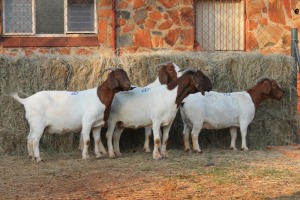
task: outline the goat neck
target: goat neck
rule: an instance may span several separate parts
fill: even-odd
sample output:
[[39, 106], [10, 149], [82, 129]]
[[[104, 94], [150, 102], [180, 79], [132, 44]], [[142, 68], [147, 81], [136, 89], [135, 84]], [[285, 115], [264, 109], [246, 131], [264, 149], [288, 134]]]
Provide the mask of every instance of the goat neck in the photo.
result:
[[260, 84], [258, 84], [252, 88], [247, 90], [247, 91], [251, 97], [252, 100], [255, 106], [255, 110], [257, 110], [261, 102], [266, 99], [265, 95], [260, 89]]
[[182, 76], [176, 80], [172, 81], [171, 83], [167, 84], [167, 88], [170, 90], [172, 90], [176, 88], [178, 86], [176, 99], [175, 102], [178, 108], [181, 103], [183, 100], [185, 98], [190, 94], [198, 92], [195, 87], [192, 86], [191, 81], [189, 76]]
[[106, 80], [99, 86], [98, 86], [97, 90], [97, 94], [100, 100], [105, 106], [104, 117], [104, 121], [106, 122], [108, 120], [111, 106], [112, 100], [113, 102], [114, 95], [120, 90], [114, 89], [110, 89], [108, 85], [108, 81]]

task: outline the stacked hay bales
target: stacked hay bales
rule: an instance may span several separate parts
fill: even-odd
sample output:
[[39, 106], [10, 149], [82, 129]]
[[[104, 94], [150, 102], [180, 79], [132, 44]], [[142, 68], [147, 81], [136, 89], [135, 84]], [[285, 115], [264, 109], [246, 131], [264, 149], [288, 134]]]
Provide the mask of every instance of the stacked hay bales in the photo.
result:
[[[23, 106], [17, 103], [8, 96], [12, 92], [18, 92], [21, 97], [26, 97], [42, 90], [68, 90], [73, 91], [86, 89], [98, 86], [107, 77], [99, 73], [102, 69], [120, 64], [128, 73], [131, 81], [134, 85], [144, 86], [153, 81], [157, 75], [154, 68], [158, 63], [169, 61], [176, 63], [182, 68], [189, 67], [200, 69], [212, 79], [214, 91], [228, 92], [245, 90], [252, 87], [259, 76], [266, 75], [277, 80], [287, 93], [282, 101], [267, 101], [262, 104], [256, 114], [253, 122], [248, 129], [248, 146], [252, 149], [264, 148], [268, 145], [281, 145], [291, 141], [295, 141], [295, 132], [298, 128], [297, 123], [296, 105], [297, 101], [295, 85], [291, 83], [296, 74], [292, 66], [293, 60], [287, 55], [262, 55], [258, 53], [232, 52], [225, 53], [159, 52], [150, 54], [138, 54], [124, 55], [118, 58], [106, 55], [92, 56], [77, 56], [43, 55], [31, 57], [0, 57], [0, 154], [9, 154], [18, 155], [26, 153], [26, 140], [29, 130], [24, 114], [25, 114]], [[77, 149], [79, 134], [51, 135], [45, 134], [41, 141], [41, 151], [72, 151]], [[219, 148], [228, 148], [230, 139], [228, 129], [218, 131], [203, 131], [200, 135], [200, 144], [204, 149], [208, 146], [215, 146]], [[142, 129], [138, 130], [129, 129], [123, 134], [121, 140], [121, 149], [129, 149], [142, 147], [144, 135]], [[171, 129], [169, 148], [182, 148], [182, 122], [179, 114], [178, 114]]]

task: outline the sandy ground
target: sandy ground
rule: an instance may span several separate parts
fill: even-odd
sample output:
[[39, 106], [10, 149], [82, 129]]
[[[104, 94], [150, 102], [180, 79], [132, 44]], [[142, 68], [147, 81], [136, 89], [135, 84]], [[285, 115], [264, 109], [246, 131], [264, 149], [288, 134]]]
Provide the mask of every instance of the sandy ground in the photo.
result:
[[88, 161], [82, 161], [78, 152], [60, 154], [56, 153], [42, 154], [44, 161], [40, 163], [36, 163], [24, 157], [0, 157], [0, 199], [131, 199], [176, 199], [278, 199], [300, 199], [300, 156], [299, 149], [293, 148], [288, 154], [280, 149], [271, 148], [266, 151], [252, 151], [246, 152], [215, 149], [204, 150], [204, 154], [187, 154], [180, 150], [168, 150], [169, 158], [157, 161], [152, 159], [152, 155], [140, 151], [123, 153], [123, 157], [115, 159], [103, 158], [98, 160], [93, 157]]

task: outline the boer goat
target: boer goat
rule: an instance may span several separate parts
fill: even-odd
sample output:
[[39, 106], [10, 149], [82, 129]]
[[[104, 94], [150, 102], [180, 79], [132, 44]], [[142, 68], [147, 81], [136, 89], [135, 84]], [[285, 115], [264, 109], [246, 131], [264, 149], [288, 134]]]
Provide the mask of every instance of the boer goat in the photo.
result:
[[[155, 68], [156, 72], [159, 68], [158, 75], [158, 76], [155, 81], [142, 88], [134, 86], [133, 90], [130, 91], [135, 92], [139, 93], [142, 89], [147, 90], [147, 88], [149, 88], [169, 83], [177, 79], [182, 75], [182, 72], [180, 72], [180, 68], [174, 63], [168, 62], [158, 64]], [[100, 156], [96, 157], [100, 157], [101, 153], [105, 154], [107, 153], [101, 141], [101, 139], [100, 135], [94, 135], [95, 147], [95, 154]], [[145, 127], [145, 137], [144, 150], [147, 152], [151, 152], [151, 151], [149, 147], [150, 138], [152, 130], [151, 127]], [[116, 94], [115, 98], [121, 98], [123, 97], [118, 97], [124, 95], [123, 92], [120, 92]], [[81, 136], [79, 149], [82, 150], [82, 138]], [[115, 101], [113, 101], [111, 106], [114, 107]]]
[[[210, 91], [212, 87], [211, 81], [199, 70], [189, 69], [184, 72], [182, 76], [168, 84], [144, 89], [139, 89], [139, 91], [130, 91], [122, 92], [123, 96], [116, 96], [113, 101], [113, 104], [108, 122], [108, 128], [106, 136], [109, 154], [111, 158], [115, 157], [115, 152], [119, 157], [121, 154], [119, 148], [119, 139], [124, 128], [133, 128], [148, 127], [152, 126], [153, 132], [154, 142], [153, 159], [159, 159], [167, 156], [166, 147], [170, 129], [177, 112], [179, 106], [183, 99], [189, 95], [200, 91], [204, 95], [204, 91]], [[161, 148], [161, 154], [159, 153], [158, 148], [161, 142], [160, 135], [160, 127], [163, 127], [163, 142]], [[114, 137], [114, 149], [112, 145], [112, 137]]]
[[246, 152], [248, 149], [246, 143], [247, 128], [254, 118], [255, 112], [258, 108], [260, 103], [264, 100], [269, 99], [274, 99], [279, 100], [283, 97], [284, 93], [283, 91], [276, 81], [266, 77], [263, 77], [258, 80], [256, 85], [252, 88], [246, 91], [228, 93], [208, 92], [204, 97], [199, 93], [190, 95], [183, 101], [180, 107], [181, 116], [184, 124], [184, 131], [183, 129], [185, 151], [190, 151], [189, 136], [191, 131], [194, 152], [202, 153], [198, 143], [198, 136], [202, 128], [209, 129], [220, 129], [229, 128], [231, 136], [231, 141], [230, 148], [236, 150], [235, 142], [237, 135], [237, 127], [240, 127], [242, 142], [241, 148]]
[[[158, 67], [161, 66], [157, 79], [152, 83], [144, 87], [144, 88], [148, 88], [156, 86], [161, 85], [167, 84], [173, 81], [178, 79], [182, 74], [179, 67], [174, 63], [166, 63], [168, 64], [163, 63], [158, 66]], [[145, 135], [144, 150], [145, 152], [150, 153], [151, 151], [149, 146], [151, 133], [152, 133], [152, 129], [149, 127], [145, 127]]]
[[83, 137], [84, 144], [82, 154], [82, 159], [89, 159], [88, 148], [90, 138], [89, 136], [91, 129], [94, 134], [100, 132], [101, 128], [107, 120], [110, 112], [110, 108], [113, 98], [117, 92], [131, 89], [131, 84], [126, 72], [122, 69], [114, 69], [110, 68], [106, 70], [111, 70], [106, 80], [99, 86], [95, 88], [86, 90], [73, 92], [67, 91], [42, 91], [24, 99], [19, 97], [16, 93], [11, 95], [17, 101], [24, 105], [26, 113], [26, 118], [30, 127], [27, 144], [29, 156], [39, 162], [41, 161], [39, 149], [39, 140], [44, 132], [62, 134], [70, 132], [76, 132], [81, 130]]

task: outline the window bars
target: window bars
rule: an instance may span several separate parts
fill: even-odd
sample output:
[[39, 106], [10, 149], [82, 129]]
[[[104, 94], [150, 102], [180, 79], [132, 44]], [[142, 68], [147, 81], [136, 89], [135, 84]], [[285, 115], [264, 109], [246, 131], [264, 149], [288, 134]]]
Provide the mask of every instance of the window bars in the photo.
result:
[[244, 0], [196, 0], [196, 39], [200, 44], [202, 50], [207, 51], [243, 51], [245, 38], [244, 33]]
[[82, 33], [97, 33], [96, 8], [96, 0], [20, 0], [3, 0], [3, 29], [4, 35], [25, 35], [48, 34], [58, 34], [63, 35], [71, 33], [81, 34]]

